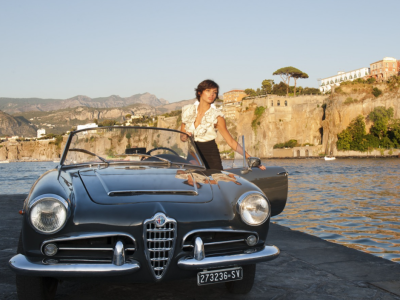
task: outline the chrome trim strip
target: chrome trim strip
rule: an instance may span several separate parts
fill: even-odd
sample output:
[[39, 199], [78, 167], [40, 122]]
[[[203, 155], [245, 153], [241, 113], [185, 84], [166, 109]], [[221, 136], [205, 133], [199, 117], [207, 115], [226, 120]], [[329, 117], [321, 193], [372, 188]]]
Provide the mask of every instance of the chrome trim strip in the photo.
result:
[[149, 229], [146, 231], [151, 232], [171, 232], [176, 230], [174, 229], [165, 229], [162, 228], [158, 229]]
[[[240, 242], [244, 242], [247, 240], [243, 239], [238, 239], [240, 240], [230, 240], [226, 241], [214, 242], [204, 243], [204, 246], [213, 245], [224, 244]], [[183, 245], [183, 248], [192, 248], [195, 246], [188, 244], [187, 245]]]
[[81, 251], [79, 250], [86, 251], [92, 251], [90, 250], [97, 251], [114, 251], [114, 249], [112, 248], [87, 248], [71, 247], [61, 247], [57, 249], [59, 250], [74, 251]]
[[232, 240], [226, 241], [214, 242], [204, 243], [205, 246], [211, 245], [224, 244], [230, 243], [243, 242], [246, 240], [244, 239], [241, 239], [237, 240]]
[[[262, 192], [256, 191], [250, 191], [246, 192], [240, 196], [236, 204], [236, 208], [243, 222], [248, 225], [253, 226], [257, 226], [261, 225], [266, 222], [271, 215], [271, 205], [268, 199]], [[245, 221], [243, 217], [242, 218], [241, 204], [247, 196], [251, 195], [252, 194], [257, 194], [264, 198], [266, 200], [269, 209], [267, 217], [261, 222], [256, 224], [251, 224]]]
[[107, 192], [108, 196], [118, 196], [118, 194], [125, 194], [129, 193], [133, 195], [138, 194], [138, 195], [147, 194], [170, 194], [189, 195], [198, 195], [197, 189], [197, 187], [195, 191], [181, 190], [160, 190], [156, 191], [152, 190], [127, 190], [115, 191], [111, 191]]
[[[81, 234], [76, 236], [62, 237], [52, 239], [42, 242], [41, 247], [41, 253], [45, 255], [43, 251], [43, 248], [45, 244], [50, 243], [66, 241], [78, 240], [94, 238], [110, 237], [115, 236], [122, 236], [128, 238], [132, 240], [135, 247], [134, 249], [137, 248], [136, 241], [134, 237], [132, 235], [124, 233], [118, 232], [106, 232], [102, 233], [97, 233]], [[112, 247], [111, 250], [113, 250]], [[133, 248], [128, 248], [131, 249]]]
[[41, 262], [31, 262], [26, 256], [19, 254], [10, 259], [9, 266], [16, 274], [29, 276], [54, 277], [74, 277], [78, 276], [82, 277], [87, 276], [91, 277], [94, 276], [110, 276], [127, 274], [135, 272], [140, 269], [140, 264], [136, 261], [129, 261], [119, 267], [111, 263], [105, 264], [94, 264], [66, 263], [44, 264]]
[[[59, 250], [74, 251], [81, 251], [79, 250], [86, 251], [112, 251], [115, 249], [111, 248], [88, 248], [70, 247], [61, 247], [57, 249]], [[125, 251], [134, 251], [137, 249], [135, 248], [125, 248]]]
[[[203, 229], [193, 230], [189, 232], [186, 234], [185, 235], [182, 240], [182, 244], [181, 248], [188, 247], [185, 243], [186, 239], [191, 235], [196, 233], [209, 232], [228, 232], [237, 233], [252, 234], [256, 236], [257, 238], [257, 244], [259, 240], [258, 232], [252, 231], [238, 230], [227, 228], [209, 228], [207, 229]], [[206, 246], [209, 243], [205, 243]]]
[[206, 257], [202, 260], [197, 260], [194, 258], [181, 258], [177, 263], [180, 268], [187, 270], [199, 270], [213, 268], [234, 266], [250, 264], [267, 261], [277, 258], [280, 254], [280, 250], [275, 246], [266, 246], [261, 250], [250, 253], [237, 254], [220, 256]]

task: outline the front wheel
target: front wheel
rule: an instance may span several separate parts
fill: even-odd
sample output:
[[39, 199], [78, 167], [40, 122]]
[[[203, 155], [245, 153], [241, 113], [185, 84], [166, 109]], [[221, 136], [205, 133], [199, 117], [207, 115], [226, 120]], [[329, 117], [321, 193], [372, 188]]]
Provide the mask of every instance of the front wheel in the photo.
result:
[[[21, 300], [50, 300], [54, 299], [56, 292], [58, 284], [58, 280], [54, 278], [44, 277], [36, 277], [17, 275], [16, 278], [16, 284], [18, 299]], [[17, 252], [19, 254], [23, 254], [24, 252], [22, 241], [22, 232], [21, 232], [18, 245]]]
[[256, 269], [256, 264], [250, 264], [252, 265], [248, 265], [242, 266], [243, 270], [243, 278], [242, 280], [226, 282], [225, 284], [227, 289], [229, 293], [236, 294], [246, 294], [250, 292], [253, 286], [255, 277]]

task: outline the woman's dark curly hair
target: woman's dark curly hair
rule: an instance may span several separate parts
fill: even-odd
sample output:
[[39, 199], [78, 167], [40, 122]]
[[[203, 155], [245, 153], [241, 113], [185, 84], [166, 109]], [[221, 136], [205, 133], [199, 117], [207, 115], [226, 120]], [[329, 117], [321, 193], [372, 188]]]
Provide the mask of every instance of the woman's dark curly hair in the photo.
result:
[[203, 91], [207, 89], [217, 89], [217, 94], [216, 99], [219, 99], [219, 86], [215, 81], [208, 79], [203, 81], [197, 86], [197, 87], [195, 90], [197, 100], [200, 101], [200, 97]]

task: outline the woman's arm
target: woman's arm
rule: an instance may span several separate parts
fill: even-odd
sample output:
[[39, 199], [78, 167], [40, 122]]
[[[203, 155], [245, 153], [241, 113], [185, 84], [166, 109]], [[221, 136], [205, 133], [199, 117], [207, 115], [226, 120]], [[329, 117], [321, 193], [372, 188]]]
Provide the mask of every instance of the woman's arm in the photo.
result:
[[[193, 135], [189, 132], [186, 132], [186, 128], [184, 123], [181, 124], [181, 130], [179, 130], [185, 133], [190, 136]], [[186, 142], [187, 138], [188, 137], [184, 134], [180, 134], [182, 135], [180, 137], [183, 142]]]
[[[231, 148], [235, 151], [242, 155], [243, 155], [243, 149], [237, 142], [230, 134], [228, 130], [227, 131], [226, 123], [225, 119], [223, 117], [219, 116], [217, 120], [217, 124], [216, 127], [222, 136]], [[261, 165], [258, 167], [263, 170], [266, 170], [265, 166]], [[251, 157], [246, 151], [245, 156], [247, 158]]]

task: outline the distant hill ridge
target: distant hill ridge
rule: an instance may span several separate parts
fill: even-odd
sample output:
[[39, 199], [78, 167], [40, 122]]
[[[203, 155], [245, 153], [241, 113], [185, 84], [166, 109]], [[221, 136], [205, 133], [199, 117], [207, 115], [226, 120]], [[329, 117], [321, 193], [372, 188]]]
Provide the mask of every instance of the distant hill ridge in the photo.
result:
[[21, 112], [38, 111], [51, 111], [82, 106], [97, 108], [108, 108], [123, 107], [138, 103], [146, 104], [151, 106], [156, 107], [168, 104], [169, 102], [162, 98], [158, 98], [154, 95], [149, 93], [143, 93], [124, 98], [117, 95], [113, 95], [106, 97], [92, 98], [83, 95], [79, 95], [65, 100], [55, 99], [27, 98], [10, 98], [0, 97], [0, 110], [1, 110], [9, 114], [13, 114]]

